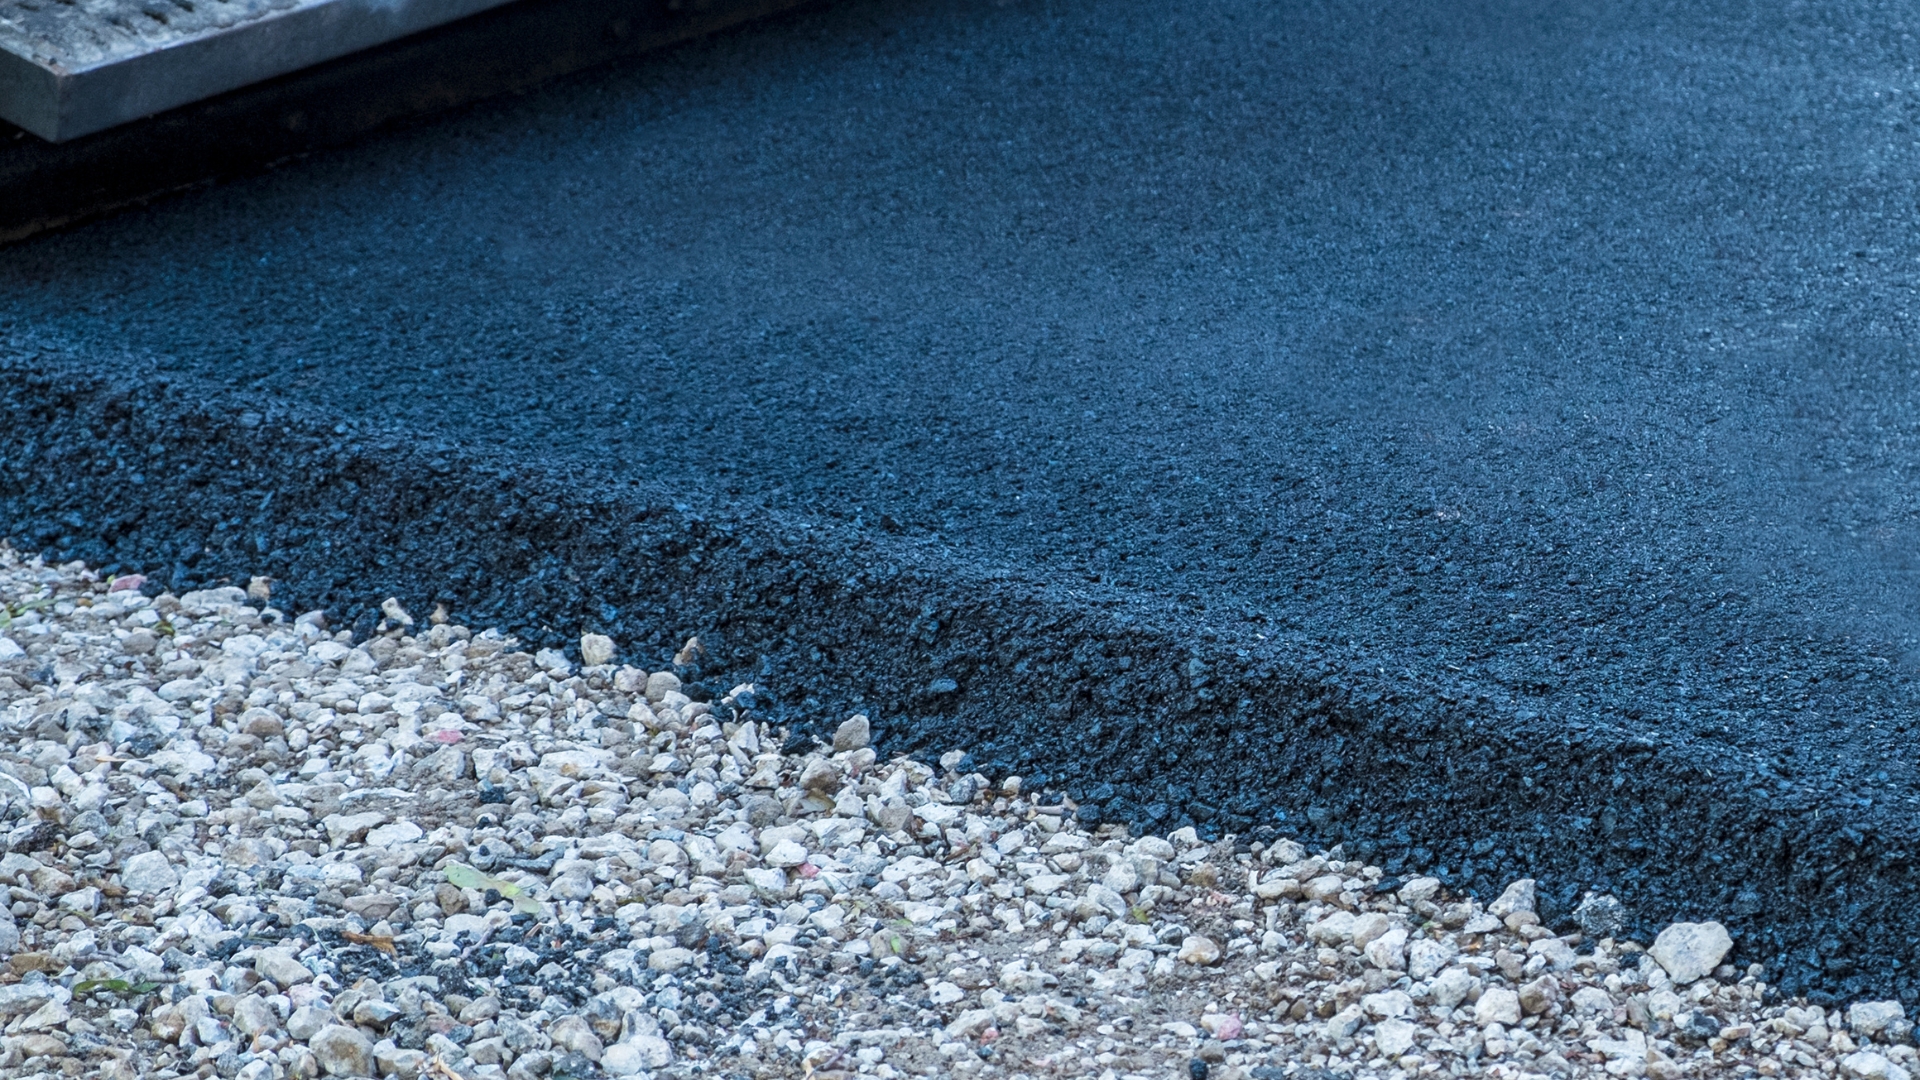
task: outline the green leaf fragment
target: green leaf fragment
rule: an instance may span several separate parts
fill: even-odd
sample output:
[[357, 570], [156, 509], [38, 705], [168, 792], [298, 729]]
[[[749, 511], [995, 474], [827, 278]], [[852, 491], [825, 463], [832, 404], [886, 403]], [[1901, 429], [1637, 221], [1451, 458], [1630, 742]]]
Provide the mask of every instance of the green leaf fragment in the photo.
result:
[[121, 994], [130, 994], [137, 995], [151, 992], [159, 987], [157, 983], [146, 981], [131, 984], [127, 979], [111, 978], [107, 979], [84, 980], [72, 987], [71, 993], [77, 997], [103, 990]]
[[544, 904], [528, 895], [522, 886], [498, 877], [493, 876], [461, 863], [451, 863], [444, 869], [448, 882], [459, 888], [472, 888], [480, 891], [493, 890], [502, 897], [512, 901], [517, 911], [543, 917], [548, 913]]

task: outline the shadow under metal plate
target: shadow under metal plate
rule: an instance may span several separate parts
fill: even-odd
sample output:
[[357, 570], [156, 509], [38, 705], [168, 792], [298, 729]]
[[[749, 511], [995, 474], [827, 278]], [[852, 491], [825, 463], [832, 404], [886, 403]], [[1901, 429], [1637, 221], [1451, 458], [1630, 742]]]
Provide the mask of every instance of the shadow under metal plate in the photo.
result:
[[300, 69], [502, 5], [511, 0], [0, 0], [0, 117], [49, 141], [64, 141]]

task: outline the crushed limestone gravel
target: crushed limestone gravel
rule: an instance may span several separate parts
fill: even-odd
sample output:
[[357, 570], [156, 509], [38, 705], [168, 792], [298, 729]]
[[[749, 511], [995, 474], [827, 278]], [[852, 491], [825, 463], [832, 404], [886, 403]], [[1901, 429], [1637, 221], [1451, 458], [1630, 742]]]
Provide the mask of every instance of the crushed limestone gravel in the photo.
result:
[[863, 716], [842, 723], [832, 745], [792, 746], [753, 716], [754, 687], [703, 685], [696, 641], [654, 673], [618, 663], [617, 643], [588, 634], [583, 666], [388, 604], [379, 635], [366, 640], [270, 608], [270, 582], [148, 598], [135, 578], [103, 580], [78, 563], [52, 567], [0, 548], [0, 877], [0, 1071], [9, 1076], [312, 1078], [322, 1076], [490, 1080], [580, 1077], [1174, 1077], [1248, 1080], [1444, 1076], [1844, 1076], [1906, 1080], [1917, 1060], [1901, 1005], [1866, 1001], [1838, 1011], [1773, 998], [1718, 922], [1673, 924], [1648, 946], [1612, 939], [1623, 912], [1608, 896], [1589, 897], [1569, 934], [1540, 925], [1528, 880], [1485, 903], [1274, 837], [1201, 843], [1188, 829], [1160, 838], [1077, 824], [1070, 801], [968, 771], [966, 759], [880, 761]]

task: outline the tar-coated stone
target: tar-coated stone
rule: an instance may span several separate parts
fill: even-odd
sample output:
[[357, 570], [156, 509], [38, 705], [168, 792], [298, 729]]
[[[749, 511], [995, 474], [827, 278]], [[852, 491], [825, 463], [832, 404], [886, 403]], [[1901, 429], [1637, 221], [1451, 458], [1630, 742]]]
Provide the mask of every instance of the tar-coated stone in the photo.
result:
[[883, 751], [967, 749], [980, 768], [1060, 786], [1093, 814], [1149, 828], [1286, 829], [1491, 895], [1519, 875], [1539, 877], [1544, 917], [1562, 922], [1588, 889], [1620, 897], [1639, 935], [1677, 918], [1718, 918], [1784, 988], [1917, 996], [1901, 960], [1915, 918], [1911, 650], [1919, 635], [1909, 469], [1920, 428], [1906, 309], [1919, 259], [1912, 38], [1896, 8], [1857, 1], [1806, 8], [1414, 4], [846, 3], [716, 39], [10, 250], [0, 262], [0, 531], [27, 547], [150, 571], [171, 587], [267, 573], [283, 607], [321, 604], [364, 633], [387, 595], [558, 646], [601, 632], [658, 666], [698, 632], [704, 685], [766, 675], [769, 714], [807, 720], [815, 736], [863, 710]]

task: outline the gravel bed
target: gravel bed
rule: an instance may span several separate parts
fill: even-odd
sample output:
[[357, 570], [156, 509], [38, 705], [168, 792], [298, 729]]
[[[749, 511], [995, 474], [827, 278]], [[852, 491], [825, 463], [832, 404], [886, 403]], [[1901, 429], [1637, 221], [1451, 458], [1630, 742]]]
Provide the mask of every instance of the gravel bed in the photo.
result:
[[863, 716], [842, 722], [832, 745], [792, 745], [753, 717], [754, 687], [703, 684], [694, 640], [661, 672], [626, 666], [607, 638], [582, 638], [582, 665], [389, 605], [379, 634], [364, 641], [270, 607], [270, 582], [148, 598], [134, 578], [102, 580], [78, 563], [53, 567], [0, 550], [0, 875], [11, 901], [0, 913], [0, 1071], [9, 1076], [486, 1078], [948, 1076], [1270, 1078], [1766, 1075], [1908, 1078], [1912, 1028], [1897, 1002], [1860, 1002], [1836, 1011], [1768, 996], [1761, 967], [1743, 966], [1719, 923], [1674, 924], [1648, 946], [1611, 938], [1622, 914], [1609, 897], [1589, 897], [1569, 934], [1540, 925], [1528, 880], [1486, 903], [1272, 836], [1202, 843], [1187, 829], [1162, 838], [1077, 823], [1070, 801], [974, 773], [958, 754], [936, 763], [877, 759]]

